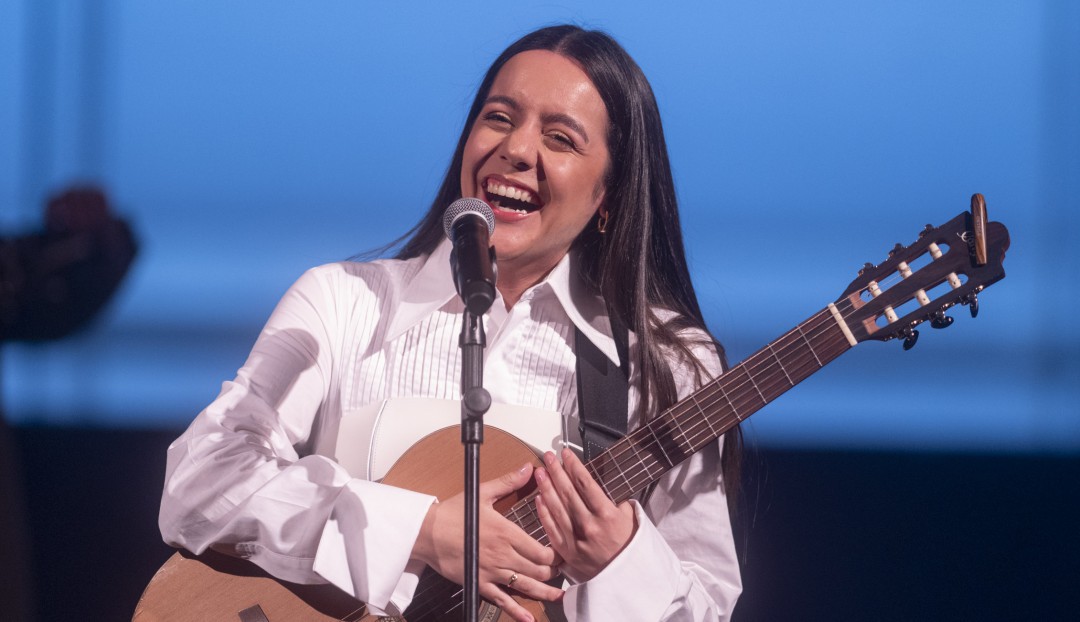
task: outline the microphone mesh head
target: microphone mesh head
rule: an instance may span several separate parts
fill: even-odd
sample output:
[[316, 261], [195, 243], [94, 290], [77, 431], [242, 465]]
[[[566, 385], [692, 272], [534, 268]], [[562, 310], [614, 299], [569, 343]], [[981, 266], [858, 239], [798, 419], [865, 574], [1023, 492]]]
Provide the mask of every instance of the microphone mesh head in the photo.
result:
[[489, 236], [493, 231], [495, 224], [493, 210], [487, 203], [480, 199], [474, 198], [462, 198], [453, 202], [447, 209], [444, 214], [443, 223], [445, 232], [448, 237], [452, 237], [452, 228], [455, 221], [462, 216], [469, 213], [475, 214], [483, 218], [487, 223]]

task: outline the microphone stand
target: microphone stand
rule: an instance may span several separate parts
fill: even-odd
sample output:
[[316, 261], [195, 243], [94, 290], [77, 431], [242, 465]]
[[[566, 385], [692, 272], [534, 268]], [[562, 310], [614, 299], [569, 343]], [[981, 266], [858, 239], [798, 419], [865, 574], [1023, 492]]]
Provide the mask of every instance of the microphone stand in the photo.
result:
[[482, 315], [474, 313], [466, 308], [463, 315], [463, 324], [459, 344], [462, 354], [462, 372], [461, 381], [462, 393], [461, 412], [462, 416], [461, 439], [465, 454], [465, 555], [464, 614], [466, 622], [476, 622], [480, 605], [478, 579], [479, 535], [479, 475], [480, 447], [483, 442], [483, 417], [489, 408], [491, 401], [490, 394], [482, 387], [483, 373], [483, 353], [486, 343]]
[[487, 346], [482, 317], [490, 308], [497, 294], [495, 286], [496, 279], [495, 250], [489, 243], [494, 226], [494, 215], [490, 206], [480, 199], [463, 197], [450, 205], [443, 217], [444, 228], [453, 245], [450, 260], [455, 287], [464, 304], [459, 346], [461, 350], [461, 440], [464, 447], [465, 496], [464, 573], [464, 617], [467, 622], [476, 622], [480, 603], [478, 586], [479, 560], [479, 481], [480, 446], [483, 441], [483, 417], [491, 405], [490, 395], [483, 387], [483, 350]]

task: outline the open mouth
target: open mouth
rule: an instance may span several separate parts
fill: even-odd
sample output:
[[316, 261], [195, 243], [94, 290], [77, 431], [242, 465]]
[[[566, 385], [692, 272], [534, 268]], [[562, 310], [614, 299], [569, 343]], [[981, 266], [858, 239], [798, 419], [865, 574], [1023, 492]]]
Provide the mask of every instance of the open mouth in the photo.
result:
[[488, 202], [494, 207], [523, 214], [534, 212], [541, 208], [538, 199], [531, 191], [514, 186], [500, 183], [489, 179], [485, 185]]

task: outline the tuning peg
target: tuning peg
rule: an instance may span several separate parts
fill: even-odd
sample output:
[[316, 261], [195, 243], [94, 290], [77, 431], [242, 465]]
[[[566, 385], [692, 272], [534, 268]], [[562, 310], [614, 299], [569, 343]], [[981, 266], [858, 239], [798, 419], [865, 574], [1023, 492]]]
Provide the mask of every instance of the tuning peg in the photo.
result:
[[979, 310], [979, 306], [977, 294], [978, 293], [972, 292], [963, 300], [963, 304], [968, 305], [971, 316], [973, 318], [977, 317]]
[[919, 331], [909, 327], [901, 331], [899, 336], [904, 337], [903, 348], [906, 351], [911, 349], [917, 343], [919, 336]]
[[945, 314], [944, 310], [939, 310], [931, 316], [930, 323], [931, 327], [938, 329], [946, 328], [953, 323], [953, 318]]
[[894, 247], [888, 254], [889, 257], [891, 257], [897, 253], [905, 249], [905, 247], [900, 243], [896, 243]]
[[920, 238], [924, 237], [934, 229], [934, 228], [932, 224], [927, 224], [924, 228], [919, 234]]
[[867, 271], [875, 269], [877, 267], [872, 263], [867, 261], [859, 271], [857, 275], [862, 275]]

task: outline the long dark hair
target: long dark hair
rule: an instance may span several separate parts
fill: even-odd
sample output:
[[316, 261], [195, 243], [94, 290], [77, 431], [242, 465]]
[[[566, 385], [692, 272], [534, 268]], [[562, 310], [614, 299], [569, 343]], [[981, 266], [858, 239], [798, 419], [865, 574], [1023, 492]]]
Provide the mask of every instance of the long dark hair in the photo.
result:
[[[447, 206], [461, 196], [460, 182], [463, 152], [472, 127], [502, 66], [513, 56], [529, 50], [549, 50], [575, 61], [589, 77], [606, 105], [609, 121], [607, 144], [611, 160], [606, 178], [605, 204], [610, 216], [604, 235], [594, 226], [586, 226], [575, 242], [583, 280], [603, 296], [611, 313], [636, 334], [639, 346], [635, 363], [641, 371], [642, 421], [646, 421], [677, 401], [677, 391], [669, 361], [672, 355], [701, 372], [689, 345], [678, 334], [689, 328], [701, 329], [727, 366], [723, 348], [708, 332], [693, 288], [685, 257], [675, 190], [658, 107], [652, 89], [640, 68], [623, 48], [606, 33], [563, 24], [534, 31], [509, 46], [488, 69], [474, 99], [442, 185], [429, 210], [397, 254], [398, 258], [409, 258], [431, 253], [443, 238], [442, 215]], [[737, 427], [725, 435], [723, 469], [728, 492], [733, 494], [738, 485], [741, 432]], [[673, 317], [657, 317], [658, 308], [673, 313]]]

